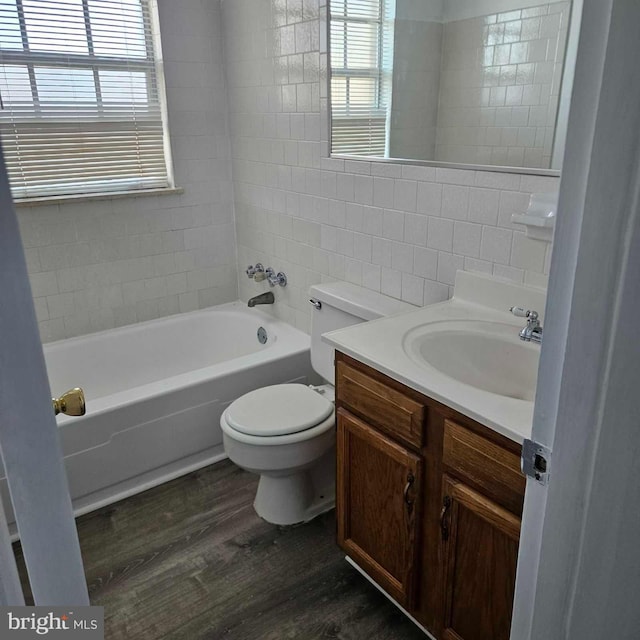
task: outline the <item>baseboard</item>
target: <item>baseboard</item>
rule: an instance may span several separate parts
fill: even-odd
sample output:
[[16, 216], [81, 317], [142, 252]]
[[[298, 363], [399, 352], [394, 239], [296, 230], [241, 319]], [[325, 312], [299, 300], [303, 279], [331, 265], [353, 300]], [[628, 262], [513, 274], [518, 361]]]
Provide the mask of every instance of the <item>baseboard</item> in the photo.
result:
[[367, 574], [356, 562], [346, 555], [345, 560], [351, 565], [385, 596], [408, 618], [431, 640], [436, 640], [436, 638], [420, 623], [410, 614], [392, 597]]

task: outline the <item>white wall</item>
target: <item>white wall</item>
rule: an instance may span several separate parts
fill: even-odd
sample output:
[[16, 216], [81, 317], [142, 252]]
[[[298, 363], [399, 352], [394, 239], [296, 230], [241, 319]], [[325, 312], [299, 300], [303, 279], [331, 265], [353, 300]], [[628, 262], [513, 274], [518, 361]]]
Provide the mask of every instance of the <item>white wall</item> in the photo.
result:
[[158, 0], [171, 136], [177, 187], [185, 188], [183, 194], [101, 200], [87, 200], [72, 204], [56, 204], [18, 209], [41, 334], [45, 342], [226, 302], [237, 298], [235, 237], [226, 114], [226, 93], [222, 63], [219, 2]]
[[[545, 285], [550, 250], [546, 244], [525, 238], [522, 228], [510, 223], [512, 213], [525, 210], [530, 192], [557, 190], [556, 178], [331, 159], [325, 156], [328, 152], [326, 70], [326, 24], [318, 21], [319, 0], [222, 0], [232, 149], [239, 269], [258, 261], [288, 273], [289, 287], [274, 290], [277, 300], [272, 312], [304, 330], [309, 330], [310, 316], [307, 288], [315, 282], [344, 279], [416, 304], [430, 303], [449, 297], [456, 269], [478, 270], [520, 282]], [[240, 294], [243, 300], [269, 287], [240, 276]]]

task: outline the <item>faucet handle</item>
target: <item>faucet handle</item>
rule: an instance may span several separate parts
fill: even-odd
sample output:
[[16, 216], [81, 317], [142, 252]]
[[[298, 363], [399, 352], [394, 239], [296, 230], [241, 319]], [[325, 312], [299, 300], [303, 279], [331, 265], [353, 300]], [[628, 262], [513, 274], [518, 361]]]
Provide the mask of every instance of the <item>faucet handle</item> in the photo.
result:
[[260, 263], [256, 263], [255, 267], [254, 268], [254, 279], [256, 282], [260, 282], [266, 279], [267, 278], [267, 274], [265, 273], [264, 266]]
[[517, 317], [521, 317], [529, 319], [531, 321], [536, 321], [539, 316], [538, 312], [533, 310], [526, 310], [521, 307], [514, 306], [510, 308], [510, 312]]
[[271, 287], [274, 287], [275, 285], [279, 285], [283, 287], [287, 286], [287, 278], [284, 272], [279, 272], [276, 274], [272, 270], [268, 277], [268, 280]]

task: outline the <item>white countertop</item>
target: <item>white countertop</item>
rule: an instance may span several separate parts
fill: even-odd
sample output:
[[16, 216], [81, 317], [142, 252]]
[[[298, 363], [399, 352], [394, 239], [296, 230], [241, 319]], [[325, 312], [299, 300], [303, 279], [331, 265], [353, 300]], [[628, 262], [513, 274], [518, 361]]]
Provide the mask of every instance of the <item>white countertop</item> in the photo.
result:
[[505, 282], [484, 275], [458, 272], [454, 296], [451, 300], [397, 315], [367, 322], [324, 334], [322, 339], [333, 347], [417, 391], [456, 410], [474, 420], [519, 443], [531, 435], [533, 402], [499, 395], [465, 384], [447, 376], [434, 368], [414, 361], [405, 351], [403, 344], [405, 334], [415, 328], [428, 323], [451, 320], [488, 321], [512, 325], [515, 337], [527, 321], [514, 316], [509, 311], [510, 306], [521, 306], [539, 311], [542, 317], [544, 310], [546, 291]]

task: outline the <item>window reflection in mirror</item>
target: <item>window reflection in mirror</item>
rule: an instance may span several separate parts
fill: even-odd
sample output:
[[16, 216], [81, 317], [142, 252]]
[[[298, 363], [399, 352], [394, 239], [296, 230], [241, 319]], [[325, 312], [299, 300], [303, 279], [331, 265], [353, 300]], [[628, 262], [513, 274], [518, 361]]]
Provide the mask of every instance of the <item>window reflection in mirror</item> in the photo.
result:
[[440, 163], [471, 164], [542, 169], [557, 168], [553, 162], [554, 142], [558, 136], [556, 124], [561, 92], [566, 100], [567, 87], [563, 87], [563, 67], [573, 10], [569, 1], [542, 3], [535, 0], [330, 0], [331, 120], [332, 154], [433, 161]]

